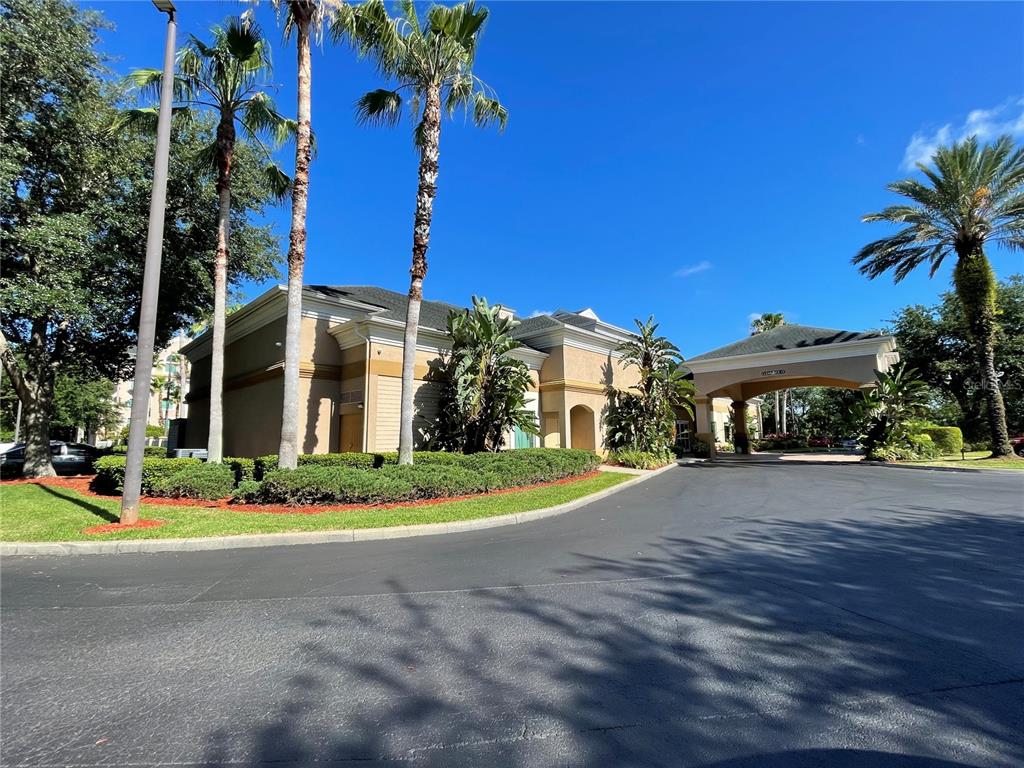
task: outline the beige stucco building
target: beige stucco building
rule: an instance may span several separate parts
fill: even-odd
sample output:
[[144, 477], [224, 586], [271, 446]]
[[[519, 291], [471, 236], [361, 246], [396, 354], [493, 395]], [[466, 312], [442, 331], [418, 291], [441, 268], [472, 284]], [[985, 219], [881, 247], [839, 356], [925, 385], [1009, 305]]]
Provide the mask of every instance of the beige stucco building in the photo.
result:
[[[159, 392], [152, 391], [149, 398], [149, 405], [146, 424], [166, 429], [170, 420], [187, 418], [188, 412], [185, 396], [188, 390], [189, 372], [188, 362], [181, 353], [183, 348], [189, 343], [189, 338], [182, 332], [178, 332], [165, 347], [156, 353], [153, 366], [153, 382], [161, 384]], [[113, 432], [118, 432], [129, 423], [131, 413], [134, 379], [116, 382], [114, 397], [114, 403], [119, 412], [119, 424]]]
[[[300, 371], [300, 432], [303, 452], [392, 451], [398, 448], [401, 362], [406, 299], [403, 294], [368, 286], [307, 286], [303, 295]], [[591, 309], [574, 312], [564, 311], [523, 319], [513, 334], [524, 344], [512, 354], [528, 364], [533, 382], [526, 404], [536, 413], [541, 435], [508, 434], [505, 445], [512, 448], [533, 445], [603, 450], [602, 420], [607, 403], [607, 387], [627, 388], [636, 382], [636, 371], [624, 369], [615, 348], [631, 335], [625, 330], [601, 321]], [[251, 457], [278, 452], [282, 403], [286, 297], [284, 286], [276, 286], [227, 318], [224, 401], [224, 454]], [[438, 405], [438, 385], [427, 376], [449, 344], [444, 330], [449, 311], [462, 308], [440, 302], [424, 301], [418, 330], [415, 404], [417, 441], [424, 444]], [[210, 334], [206, 332], [181, 349], [191, 363], [188, 422], [184, 442], [187, 447], [206, 447], [209, 415]]]

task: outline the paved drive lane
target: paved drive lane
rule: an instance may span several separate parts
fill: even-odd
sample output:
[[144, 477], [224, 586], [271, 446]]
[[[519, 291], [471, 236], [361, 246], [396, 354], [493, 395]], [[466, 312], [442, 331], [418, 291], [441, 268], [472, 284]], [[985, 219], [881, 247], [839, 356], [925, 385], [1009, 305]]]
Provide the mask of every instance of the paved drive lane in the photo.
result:
[[2, 565], [2, 765], [275, 765], [596, 766], [915, 768], [1024, 765], [1024, 475], [964, 474], [860, 466], [734, 465], [680, 468], [560, 518], [472, 533], [391, 541], [192, 553], [5, 559]]

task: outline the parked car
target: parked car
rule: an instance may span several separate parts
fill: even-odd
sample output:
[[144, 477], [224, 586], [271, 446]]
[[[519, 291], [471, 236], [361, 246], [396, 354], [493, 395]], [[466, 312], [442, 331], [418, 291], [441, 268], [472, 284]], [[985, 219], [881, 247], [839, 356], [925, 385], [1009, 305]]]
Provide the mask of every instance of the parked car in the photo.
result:
[[855, 438], [845, 438], [840, 441], [839, 446], [844, 449], [850, 450], [854, 450], [860, 447], [858, 440]]
[[832, 447], [832, 439], [826, 436], [818, 436], [809, 438], [808, 443], [808, 447], [821, 447], [828, 448]]
[[1014, 452], [1018, 456], [1024, 457], [1024, 436], [1012, 437], [1010, 441]]
[[[51, 462], [56, 473], [62, 475], [91, 474], [94, 470], [94, 462], [102, 455], [102, 451], [88, 444], [72, 443], [61, 441], [50, 441]], [[0, 474], [7, 476], [21, 475], [25, 459], [25, 443], [19, 443], [0, 454]]]

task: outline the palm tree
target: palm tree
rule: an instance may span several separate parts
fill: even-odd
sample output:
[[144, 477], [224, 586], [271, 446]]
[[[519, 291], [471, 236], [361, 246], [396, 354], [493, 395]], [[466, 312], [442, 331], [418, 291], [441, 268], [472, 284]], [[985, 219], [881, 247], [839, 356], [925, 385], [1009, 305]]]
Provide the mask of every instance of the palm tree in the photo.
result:
[[528, 435], [538, 434], [535, 414], [526, 408], [526, 393], [531, 383], [529, 368], [524, 362], [511, 356], [511, 352], [524, 346], [511, 335], [520, 322], [503, 313], [500, 305], [490, 306], [486, 299], [472, 296], [473, 310], [451, 311], [447, 321], [447, 330], [452, 349], [440, 373], [442, 389], [436, 435], [431, 442], [441, 449], [471, 453], [500, 450], [504, 444], [505, 433], [516, 428]]
[[472, 70], [483, 25], [489, 15], [487, 9], [470, 2], [452, 6], [432, 5], [421, 22], [411, 0], [400, 2], [398, 18], [389, 17], [382, 0], [371, 0], [357, 7], [348, 7], [336, 16], [332, 28], [337, 38], [347, 37], [361, 53], [371, 55], [382, 73], [397, 82], [393, 89], [377, 89], [366, 94], [357, 101], [357, 117], [360, 122], [395, 125], [400, 119], [407, 99], [415, 126], [414, 139], [419, 155], [418, 183], [413, 228], [412, 261], [403, 353], [399, 464], [412, 464], [413, 441], [413, 395], [416, 339], [431, 230], [432, 209], [436, 192], [441, 125], [444, 114], [451, 116], [459, 109], [467, 110], [478, 127], [495, 123], [503, 129], [507, 121], [507, 110]]
[[[784, 325], [785, 321], [784, 313], [763, 313], [751, 321], [751, 335], [756, 335]], [[786, 415], [785, 411], [788, 398], [788, 390], [782, 390], [782, 408], [780, 412], [780, 391], [776, 390], [774, 394], [775, 401], [774, 405], [775, 425], [776, 432], [786, 433]]]
[[292, 185], [292, 204], [288, 256], [287, 316], [286, 320], [282, 420], [279, 453], [279, 467], [294, 469], [297, 465], [299, 446], [298, 422], [299, 414], [299, 366], [303, 277], [307, 243], [307, 221], [309, 174], [313, 148], [313, 136], [311, 128], [311, 80], [312, 74], [311, 35], [320, 36], [325, 22], [332, 11], [339, 12], [346, 6], [341, 0], [270, 0], [283, 20], [286, 38], [295, 32], [297, 60], [297, 99], [295, 145], [295, 166]]
[[[213, 43], [209, 46], [193, 35], [178, 55], [178, 73], [175, 79], [175, 95], [179, 110], [211, 109], [219, 116], [215, 140], [203, 153], [202, 163], [216, 173], [219, 202], [216, 253], [214, 267], [214, 307], [212, 321], [212, 337], [208, 461], [218, 463], [222, 460], [224, 348], [231, 205], [231, 177], [236, 139], [236, 124], [267, 156], [266, 172], [272, 191], [282, 199], [291, 182], [272, 160], [271, 149], [281, 145], [295, 130], [295, 123], [280, 114], [265, 89], [269, 86], [264, 79], [271, 71], [270, 49], [258, 26], [245, 14], [212, 29]], [[161, 70], [145, 69], [133, 72], [128, 78], [136, 87], [151, 91], [159, 89]], [[155, 122], [154, 109], [128, 111], [120, 122]]]
[[655, 452], [661, 452], [666, 449], [674, 427], [676, 407], [694, 414], [693, 399], [695, 392], [692, 382], [685, 378], [688, 372], [682, 365], [682, 359], [678, 348], [665, 337], [657, 335], [658, 325], [651, 316], [646, 322], [635, 320], [638, 332], [617, 347], [623, 368], [637, 368], [639, 382], [628, 393], [609, 388], [609, 406], [605, 419], [607, 443], [610, 447]]
[[947, 257], [957, 257], [952, 280], [964, 311], [976, 353], [979, 378], [985, 393], [993, 457], [1012, 456], [1002, 396], [994, 364], [994, 348], [997, 326], [995, 304], [996, 285], [994, 273], [984, 251], [987, 243], [1001, 244], [1011, 249], [1024, 250], [1024, 149], [1017, 148], [1009, 135], [982, 147], [974, 136], [935, 151], [932, 160], [934, 168], [919, 163], [917, 167], [927, 180], [906, 179], [889, 185], [887, 189], [908, 199], [910, 204], [895, 205], [862, 217], [865, 222], [881, 221], [905, 225], [897, 233], [865, 245], [852, 260], [871, 280], [891, 270], [897, 283], [927, 261], [932, 277]]

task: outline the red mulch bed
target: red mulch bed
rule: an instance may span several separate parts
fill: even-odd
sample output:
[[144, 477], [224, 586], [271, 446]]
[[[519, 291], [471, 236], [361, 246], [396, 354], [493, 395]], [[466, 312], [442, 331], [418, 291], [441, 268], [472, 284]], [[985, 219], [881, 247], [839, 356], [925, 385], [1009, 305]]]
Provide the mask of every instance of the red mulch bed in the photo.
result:
[[151, 520], [139, 520], [138, 522], [130, 524], [114, 523], [103, 524], [83, 529], [82, 533], [89, 534], [101, 534], [112, 533], [127, 530], [152, 528], [162, 526], [165, 521], [161, 520]]
[[[300, 506], [243, 504], [232, 504], [230, 498], [213, 501], [182, 498], [142, 497], [140, 502], [156, 506], [182, 506], [250, 513], [311, 515], [324, 513], [425, 506], [535, 489], [551, 486], [568, 484], [597, 476], [600, 472], [596, 470], [585, 474], [548, 482], [497, 490], [486, 493], [384, 504], [356, 504], [350, 505]], [[36, 484], [67, 488], [87, 497], [113, 499], [121, 497], [98, 494], [88, 489], [92, 476], [60, 476], [44, 478], [5, 480], [0, 485], [15, 484]], [[151, 527], [162, 524], [162, 521], [147, 520], [133, 526], [121, 526], [117, 523], [88, 529], [86, 533], [104, 533], [132, 527]]]

